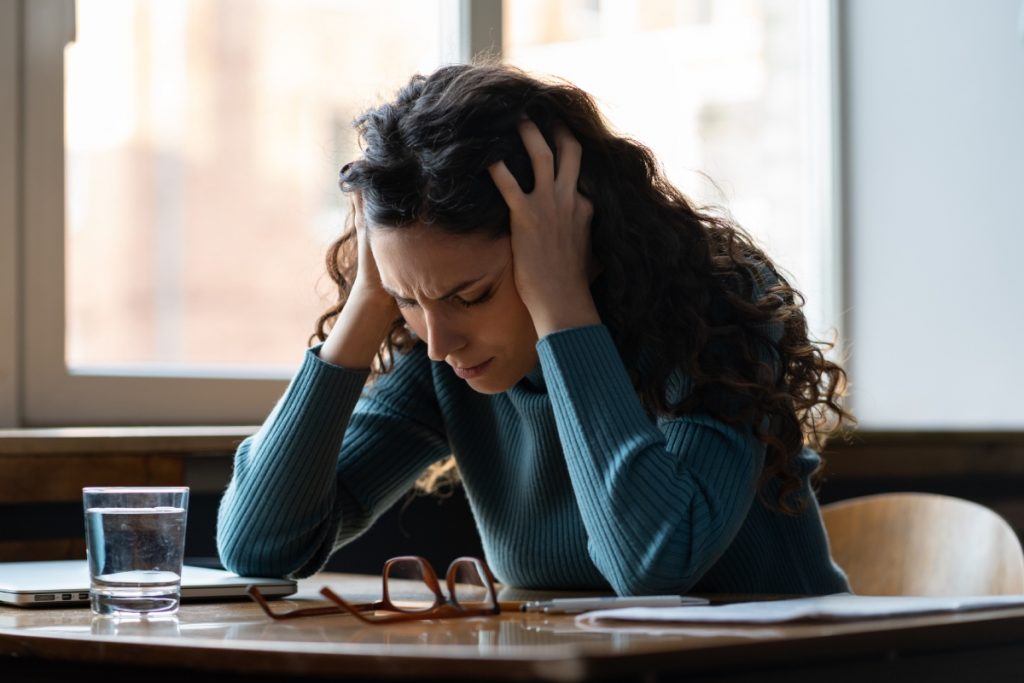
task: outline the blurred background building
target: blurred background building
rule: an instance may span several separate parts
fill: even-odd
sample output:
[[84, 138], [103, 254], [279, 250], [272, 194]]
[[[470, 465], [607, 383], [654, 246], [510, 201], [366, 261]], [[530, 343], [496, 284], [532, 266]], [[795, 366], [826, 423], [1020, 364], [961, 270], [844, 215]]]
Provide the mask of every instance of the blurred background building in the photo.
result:
[[[67, 361], [72, 367], [243, 366], [287, 373], [297, 364], [316, 317], [334, 295], [322, 265], [325, 248], [341, 229], [345, 205], [336, 184], [339, 167], [359, 154], [350, 123], [361, 110], [390, 97], [414, 72], [426, 72], [455, 59], [456, 17], [449, 3], [433, 0], [384, 3], [364, 0], [78, 0], [76, 40], [66, 50], [67, 260]], [[829, 96], [810, 90], [801, 3], [783, 0], [509, 0], [503, 4], [503, 59], [535, 73], [565, 78], [595, 95], [612, 125], [654, 149], [672, 180], [696, 200], [731, 212], [806, 289], [818, 330], [836, 326], [828, 288], [817, 268], [824, 262], [817, 235], [829, 226], [812, 225], [807, 98]]]

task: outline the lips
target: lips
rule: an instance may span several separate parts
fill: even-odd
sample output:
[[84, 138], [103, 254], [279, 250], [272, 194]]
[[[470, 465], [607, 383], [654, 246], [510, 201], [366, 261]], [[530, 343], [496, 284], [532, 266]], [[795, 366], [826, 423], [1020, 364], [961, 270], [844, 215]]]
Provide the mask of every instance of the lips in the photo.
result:
[[452, 366], [455, 373], [460, 378], [465, 380], [472, 379], [481, 375], [487, 370], [494, 359], [492, 358], [478, 365], [469, 367], [460, 367]]

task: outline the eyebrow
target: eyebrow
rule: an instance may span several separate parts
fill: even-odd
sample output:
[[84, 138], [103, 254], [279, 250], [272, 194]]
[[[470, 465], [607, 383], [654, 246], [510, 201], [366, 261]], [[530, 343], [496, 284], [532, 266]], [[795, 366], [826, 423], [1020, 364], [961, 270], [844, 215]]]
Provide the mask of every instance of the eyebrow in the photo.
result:
[[[484, 279], [488, 275], [484, 274], [464, 281], [457, 284], [448, 291], [439, 297], [435, 298], [436, 301], [443, 301], [457, 294], [463, 290], [468, 288]], [[412, 301], [414, 300], [403, 296], [387, 286], [382, 284], [381, 286], [385, 291], [396, 299], [404, 301]]]

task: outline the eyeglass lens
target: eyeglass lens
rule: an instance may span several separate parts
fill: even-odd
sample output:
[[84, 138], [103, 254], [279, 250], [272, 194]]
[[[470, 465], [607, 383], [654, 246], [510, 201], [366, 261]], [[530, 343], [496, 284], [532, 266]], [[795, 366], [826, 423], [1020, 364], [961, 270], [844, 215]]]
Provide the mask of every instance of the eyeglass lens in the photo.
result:
[[465, 609], [483, 609], [491, 604], [487, 582], [482, 568], [478, 562], [470, 560], [458, 560], [452, 565], [448, 575], [448, 586], [455, 601]]
[[[434, 570], [420, 557], [403, 557], [389, 561], [384, 572], [385, 588], [392, 607], [405, 612], [426, 611], [446, 602]], [[477, 559], [461, 558], [453, 562], [445, 578], [450, 597], [465, 610], [489, 608], [493, 602], [486, 571]]]
[[429, 574], [433, 574], [423, 562], [416, 558], [400, 558], [390, 562], [385, 571], [384, 578], [388, 596], [393, 607], [402, 611], [409, 612], [425, 611], [433, 608], [438, 601], [437, 595], [432, 588]]

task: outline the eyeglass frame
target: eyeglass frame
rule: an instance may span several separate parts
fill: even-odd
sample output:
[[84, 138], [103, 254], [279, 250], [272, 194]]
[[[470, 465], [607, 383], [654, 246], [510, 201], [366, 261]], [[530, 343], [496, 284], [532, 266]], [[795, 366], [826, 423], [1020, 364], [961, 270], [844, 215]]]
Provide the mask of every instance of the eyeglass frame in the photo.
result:
[[[493, 615], [500, 614], [501, 610], [494, 586], [495, 580], [488, 566], [482, 559], [465, 556], [454, 559], [450, 564], [446, 573], [447, 596], [442, 590], [437, 574], [430, 562], [421, 556], [407, 555], [387, 559], [381, 574], [383, 589], [381, 600], [370, 603], [353, 604], [346, 601], [325, 585], [319, 592], [335, 605], [292, 609], [286, 612], [274, 613], [266, 599], [255, 585], [247, 586], [246, 592], [268, 616], [275, 620], [287, 620], [309, 616], [317, 616], [348, 613], [367, 624], [385, 624], [405, 621], [456, 618]], [[434, 595], [434, 603], [427, 608], [411, 609], [396, 605], [390, 596], [388, 576], [391, 569], [397, 562], [417, 561], [422, 571], [423, 581]], [[489, 606], [481, 608], [466, 608], [458, 602], [454, 588], [456, 572], [459, 566], [467, 563], [476, 568], [485, 584]], [[393, 612], [388, 615], [368, 615], [378, 611]]]

